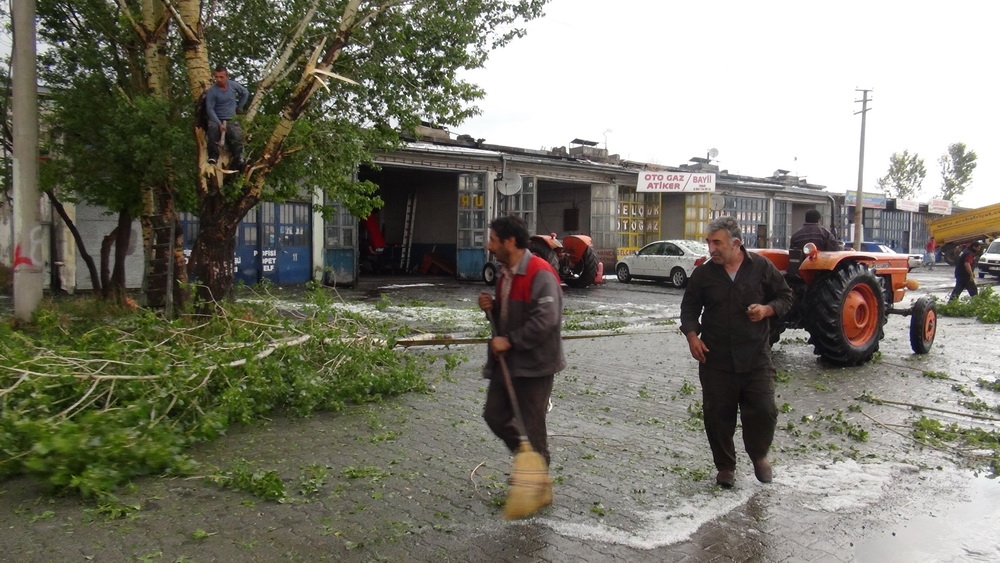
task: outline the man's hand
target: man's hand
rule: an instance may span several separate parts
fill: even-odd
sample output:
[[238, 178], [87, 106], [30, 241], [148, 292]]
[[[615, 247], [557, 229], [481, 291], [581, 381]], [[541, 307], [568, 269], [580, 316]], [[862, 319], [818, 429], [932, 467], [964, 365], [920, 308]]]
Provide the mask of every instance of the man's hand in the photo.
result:
[[508, 338], [503, 336], [492, 337], [490, 344], [490, 351], [497, 355], [502, 354], [511, 348], [512, 346]]
[[493, 309], [493, 297], [489, 293], [485, 292], [480, 292], [478, 299], [478, 304], [482, 311], [487, 311]]
[[747, 309], [747, 315], [751, 322], [758, 322], [770, 316], [774, 315], [774, 311], [772, 307], [768, 305], [752, 304]]
[[695, 359], [701, 363], [705, 363], [706, 359], [706, 354], [710, 351], [701, 339], [697, 335], [694, 330], [686, 335], [691, 355]]

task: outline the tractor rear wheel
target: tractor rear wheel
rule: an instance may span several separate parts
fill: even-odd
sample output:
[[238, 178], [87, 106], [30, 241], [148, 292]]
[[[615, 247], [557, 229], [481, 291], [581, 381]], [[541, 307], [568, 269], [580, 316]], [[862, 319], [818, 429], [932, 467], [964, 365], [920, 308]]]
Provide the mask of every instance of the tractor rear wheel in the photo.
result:
[[557, 276], [560, 276], [560, 267], [558, 257], [556, 251], [550, 247], [547, 243], [542, 240], [534, 238], [530, 239], [528, 248], [532, 254], [539, 256], [548, 262], [556, 272]]
[[933, 300], [927, 297], [918, 298], [912, 307], [910, 323], [910, 341], [912, 350], [918, 354], [928, 354], [936, 336], [937, 316]]
[[598, 269], [598, 260], [595, 252], [592, 247], [587, 247], [579, 263], [573, 272], [576, 276], [566, 280], [567, 285], [576, 288], [584, 288], [594, 283]]
[[883, 327], [887, 319], [883, 282], [873, 271], [863, 264], [852, 264], [823, 278], [807, 293], [807, 314], [803, 320], [815, 353], [831, 363], [842, 365], [858, 365], [870, 360], [879, 348], [879, 343], [884, 335]]

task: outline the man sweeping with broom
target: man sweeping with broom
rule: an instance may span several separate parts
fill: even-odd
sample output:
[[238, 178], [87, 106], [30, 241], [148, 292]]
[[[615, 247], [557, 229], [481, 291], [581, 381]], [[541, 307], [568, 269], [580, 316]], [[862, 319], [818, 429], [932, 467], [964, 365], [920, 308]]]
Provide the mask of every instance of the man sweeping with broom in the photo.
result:
[[546, 415], [555, 373], [566, 367], [561, 335], [562, 291], [558, 276], [548, 262], [528, 251], [529, 233], [525, 221], [517, 216], [503, 216], [491, 221], [488, 248], [501, 263], [495, 298], [485, 292], [480, 294], [478, 303], [493, 325], [494, 337], [489, 341], [487, 362], [483, 369], [483, 376], [490, 380], [484, 410], [484, 418], [490, 428], [515, 454], [511, 476], [511, 484], [504, 510], [504, 518], [509, 519], [527, 516], [552, 502], [551, 480], [548, 473], [550, 457], [547, 440]]

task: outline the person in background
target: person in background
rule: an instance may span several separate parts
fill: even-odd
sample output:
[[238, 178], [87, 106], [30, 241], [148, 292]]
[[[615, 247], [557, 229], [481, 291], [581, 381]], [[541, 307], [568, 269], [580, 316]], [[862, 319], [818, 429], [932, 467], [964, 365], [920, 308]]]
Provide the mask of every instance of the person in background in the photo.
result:
[[818, 250], [823, 251], [838, 251], [843, 249], [842, 245], [835, 235], [831, 231], [819, 224], [821, 217], [819, 210], [811, 209], [805, 213], [805, 222], [802, 227], [795, 231], [790, 240], [789, 250], [801, 250], [809, 241], [815, 244]]
[[932, 270], [936, 261], [936, 240], [931, 236], [925, 246], [924, 266]]
[[959, 297], [964, 289], [968, 291], [970, 297], [974, 297], [978, 294], [978, 290], [975, 280], [973, 266], [982, 247], [982, 241], [974, 241], [967, 246], [962, 252], [956, 262], [954, 274], [956, 281], [955, 286], [950, 296], [949, 301], [953, 301]]
[[783, 316], [792, 306], [792, 292], [782, 275], [768, 259], [747, 251], [742, 244], [742, 231], [734, 218], [726, 216], [712, 221], [708, 227], [708, 244], [712, 260], [695, 269], [684, 293], [681, 306], [681, 331], [687, 339], [692, 357], [698, 361], [698, 371], [703, 393], [704, 424], [717, 472], [716, 483], [725, 488], [732, 488], [735, 482], [736, 456], [734, 438], [738, 412], [742, 423], [744, 447], [753, 464], [756, 478], [764, 484], [772, 481], [772, 469], [767, 457], [773, 438], [777, 420], [774, 390], [776, 371], [771, 358], [770, 333], [770, 318]]

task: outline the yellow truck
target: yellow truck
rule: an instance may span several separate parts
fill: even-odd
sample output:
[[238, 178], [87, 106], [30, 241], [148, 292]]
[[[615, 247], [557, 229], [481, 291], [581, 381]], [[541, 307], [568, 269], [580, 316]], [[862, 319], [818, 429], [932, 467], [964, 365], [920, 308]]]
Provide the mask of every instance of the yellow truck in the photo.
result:
[[953, 265], [965, 244], [975, 240], [981, 240], [987, 243], [1000, 236], [1000, 203], [959, 212], [938, 218], [925, 220], [929, 234], [934, 240], [943, 257], [948, 264]]

